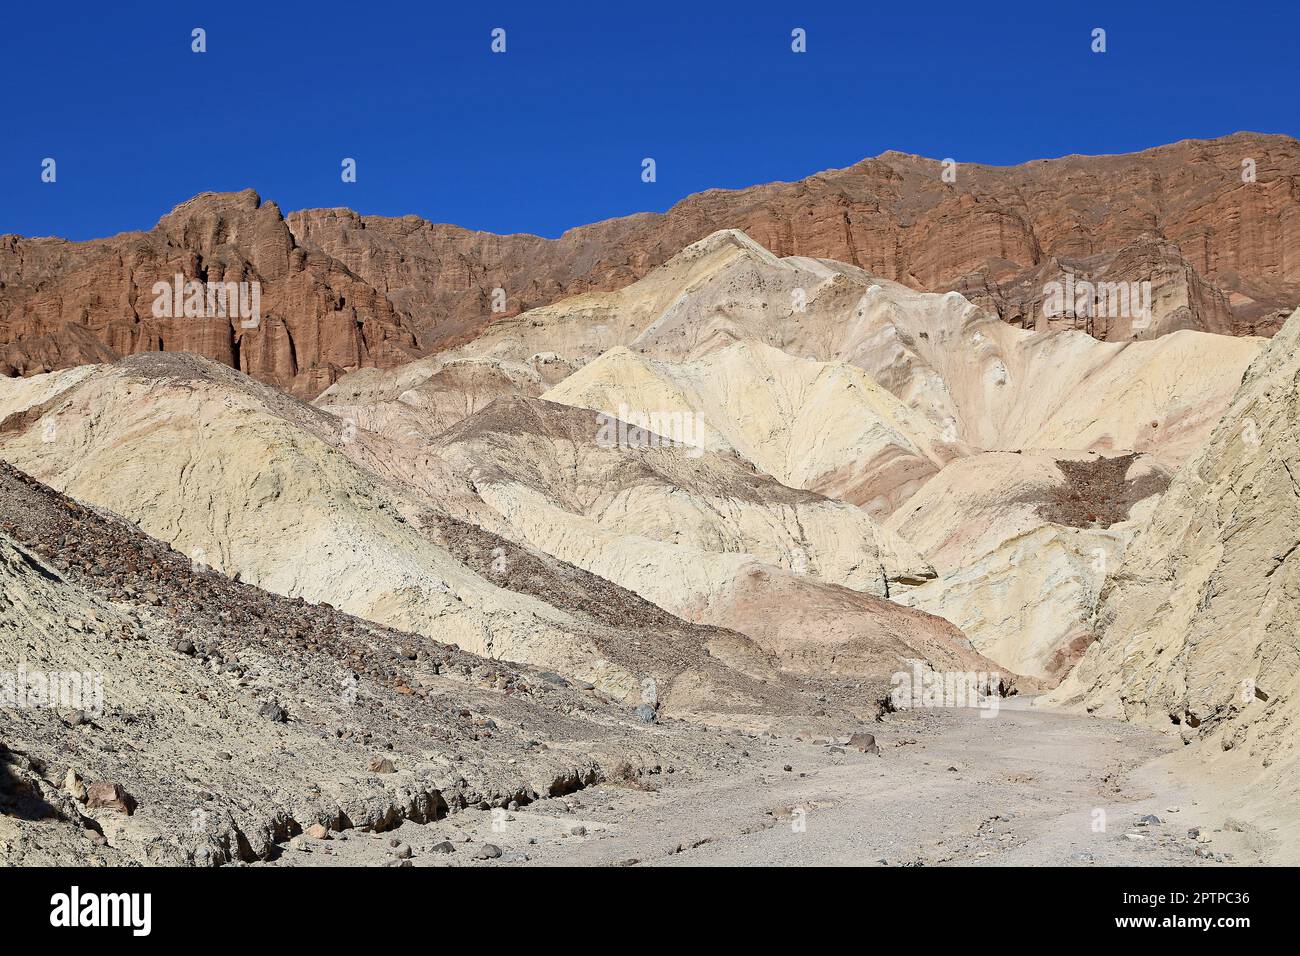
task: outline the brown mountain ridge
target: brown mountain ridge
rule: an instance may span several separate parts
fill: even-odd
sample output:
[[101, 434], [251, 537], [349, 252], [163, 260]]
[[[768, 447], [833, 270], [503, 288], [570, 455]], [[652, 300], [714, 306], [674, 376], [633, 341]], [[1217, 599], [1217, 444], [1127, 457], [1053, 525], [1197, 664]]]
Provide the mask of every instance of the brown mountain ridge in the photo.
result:
[[[26, 375], [146, 351], [193, 351], [310, 398], [349, 370], [388, 367], [474, 336], [493, 319], [494, 289], [505, 291], [505, 314], [514, 315], [585, 291], [621, 289], [693, 242], [722, 228], [740, 229], [774, 253], [835, 259], [918, 289], [959, 292], [1011, 324], [1034, 328], [1077, 328], [1106, 341], [1146, 338], [1185, 328], [1239, 335], [1271, 335], [1300, 300], [1300, 142], [1289, 136], [1239, 133], [1214, 140], [1188, 140], [1127, 155], [1071, 156], [1004, 167], [958, 163], [948, 183], [942, 161], [893, 152], [794, 182], [697, 193], [662, 214], [639, 214], [575, 228], [557, 239], [478, 232], [416, 218], [364, 216], [347, 209], [306, 209], [286, 216], [255, 193], [203, 194], [181, 205], [151, 230], [82, 243], [0, 236], [0, 373]], [[155, 319], [151, 313], [152, 284], [178, 273], [203, 282], [261, 281], [264, 319], [256, 330], [226, 318]], [[1145, 323], [1124, 315], [1044, 315], [1045, 286], [1067, 275], [1096, 282], [1151, 282], [1151, 315]]]

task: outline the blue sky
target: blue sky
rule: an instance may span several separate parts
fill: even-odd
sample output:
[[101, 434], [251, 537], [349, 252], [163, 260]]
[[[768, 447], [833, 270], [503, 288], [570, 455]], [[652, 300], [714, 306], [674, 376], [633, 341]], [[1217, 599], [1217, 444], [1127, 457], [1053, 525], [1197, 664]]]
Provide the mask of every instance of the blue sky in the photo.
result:
[[[999, 165], [1071, 153], [1121, 153], [1190, 137], [1212, 137], [1244, 129], [1296, 135], [1300, 127], [1293, 45], [1300, 23], [1296, 6], [1189, 2], [819, 3], [552, 3], [224, 2], [68, 2], [54, 5], [10, 0], [0, 8], [0, 54], [4, 141], [0, 145], [0, 232], [86, 239], [150, 226], [167, 210], [200, 191], [253, 188], [285, 209], [343, 205], [371, 214], [409, 214], [494, 231], [557, 235], [568, 227], [639, 211], [661, 211], [694, 190], [795, 179], [890, 149]], [[340, 181], [341, 158], [357, 159], [357, 183]], [[1090, 52], [1092, 28], [1107, 29], [1107, 53]], [[490, 53], [490, 31], [505, 28], [507, 53]], [[191, 53], [191, 29], [206, 29], [208, 52]], [[806, 29], [808, 52], [791, 53], [790, 31]], [[41, 183], [41, 161], [57, 160], [57, 183]], [[642, 158], [656, 159], [657, 182], [641, 182]]]

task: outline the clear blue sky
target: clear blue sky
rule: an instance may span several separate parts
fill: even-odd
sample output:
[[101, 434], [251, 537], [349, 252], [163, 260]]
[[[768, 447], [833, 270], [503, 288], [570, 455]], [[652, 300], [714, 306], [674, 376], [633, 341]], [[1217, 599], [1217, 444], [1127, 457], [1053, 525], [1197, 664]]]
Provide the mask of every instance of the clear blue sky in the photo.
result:
[[[1300, 128], [1294, 47], [1300, 26], [1295, 3], [1107, 2], [790, 2], [410, 3], [373, 0], [245, 3], [5, 0], [0, 10], [0, 124], [0, 232], [82, 239], [149, 227], [167, 210], [200, 191], [253, 188], [285, 209], [345, 205], [366, 213], [417, 215], [476, 228], [553, 236], [572, 226], [638, 211], [660, 211], [695, 190], [795, 179], [890, 149], [1001, 165], [1070, 153], [1124, 152], [1190, 137], [1212, 137], [1243, 129], [1296, 135]], [[358, 182], [340, 182], [341, 158], [357, 159]], [[489, 52], [492, 28], [507, 30], [507, 54]], [[192, 28], [206, 28], [208, 53], [190, 52]], [[808, 53], [791, 53], [790, 31], [806, 28]], [[44, 157], [57, 159], [57, 184], [39, 181]], [[1090, 52], [1092, 28], [1107, 29], [1107, 53]], [[657, 160], [657, 183], [641, 182], [641, 159]]]

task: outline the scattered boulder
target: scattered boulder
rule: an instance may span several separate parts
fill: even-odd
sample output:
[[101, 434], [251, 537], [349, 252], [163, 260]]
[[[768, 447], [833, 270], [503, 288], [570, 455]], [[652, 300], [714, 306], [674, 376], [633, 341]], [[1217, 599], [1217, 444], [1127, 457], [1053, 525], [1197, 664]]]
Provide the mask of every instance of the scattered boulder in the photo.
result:
[[287, 723], [288, 715], [287, 711], [278, 703], [274, 701], [267, 701], [261, 705], [258, 711], [258, 716], [275, 723]]
[[655, 708], [651, 705], [647, 703], [639, 705], [635, 708], [634, 713], [638, 718], [647, 723], [652, 723], [656, 721], [656, 713]]
[[317, 823], [310, 826], [304, 831], [306, 836], [315, 840], [327, 840], [331, 838], [329, 830], [322, 824]]
[[863, 753], [880, 754], [880, 750], [875, 737], [869, 733], [855, 733], [850, 736], [845, 746], [853, 748]]
[[107, 781], [92, 782], [86, 789], [87, 795], [86, 805], [88, 809], [108, 809], [128, 815], [132, 815], [137, 804], [134, 798], [119, 784]]
[[501, 848], [493, 844], [484, 844], [474, 855], [474, 859], [479, 860], [496, 859], [502, 857], [502, 852]]

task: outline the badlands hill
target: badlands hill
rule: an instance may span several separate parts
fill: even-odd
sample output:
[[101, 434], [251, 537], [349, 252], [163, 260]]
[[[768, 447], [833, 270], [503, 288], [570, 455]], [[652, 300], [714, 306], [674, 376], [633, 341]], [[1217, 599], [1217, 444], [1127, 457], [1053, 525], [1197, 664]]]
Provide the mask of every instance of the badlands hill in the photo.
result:
[[[1178, 328], [1241, 335], [1271, 335], [1300, 300], [1300, 272], [1294, 256], [1300, 212], [1294, 181], [1300, 173], [1300, 145], [1291, 137], [1241, 133], [1209, 141], [1191, 140], [1123, 156], [1072, 156], [1003, 168], [890, 153], [794, 182], [698, 193], [660, 214], [641, 214], [573, 229], [558, 239], [481, 233], [418, 219], [363, 216], [346, 209], [300, 211], [287, 216], [252, 192], [199, 195], [177, 207], [150, 230], [81, 243], [0, 235], [0, 374], [28, 375], [150, 351], [192, 351], [310, 399], [347, 371], [398, 366], [414, 356], [468, 340], [500, 316], [494, 290], [505, 291], [504, 315], [514, 315], [587, 292], [614, 291], [647, 276], [686, 246], [720, 229], [739, 229], [778, 255], [834, 259], [917, 290], [957, 292], [1013, 327], [1076, 330], [1109, 341], [1156, 338]], [[154, 318], [152, 286], [177, 274], [199, 282], [261, 282], [263, 321], [254, 329], [227, 318]], [[1077, 303], [1045, 313], [1046, 288], [1068, 275], [1094, 283], [1151, 283], [1149, 316], [1104, 310], [1091, 315]]]
[[390, 438], [407, 431], [426, 407], [450, 408], [456, 397], [438, 398], [446, 370], [499, 368], [498, 382], [513, 374], [530, 395], [552, 380], [542, 398], [613, 416], [657, 413], [696, 423], [699, 443], [710, 452], [735, 456], [783, 484], [856, 505], [912, 546], [939, 576], [934, 580], [900, 579], [890, 598], [944, 617], [960, 627], [980, 651], [1008, 670], [1055, 682], [1095, 638], [1093, 619], [1103, 581], [1175, 468], [1202, 446], [1265, 340], [1183, 330], [1144, 342], [1106, 343], [1075, 331], [1034, 332], [1010, 327], [954, 294], [919, 293], [840, 263], [799, 257], [779, 258], [739, 232], [723, 231], [691, 245], [643, 279], [615, 293], [590, 293], [494, 323], [480, 337], [441, 356], [393, 372], [372, 371], [344, 377], [319, 401], [326, 407], [351, 409], [364, 420], [393, 422]]

